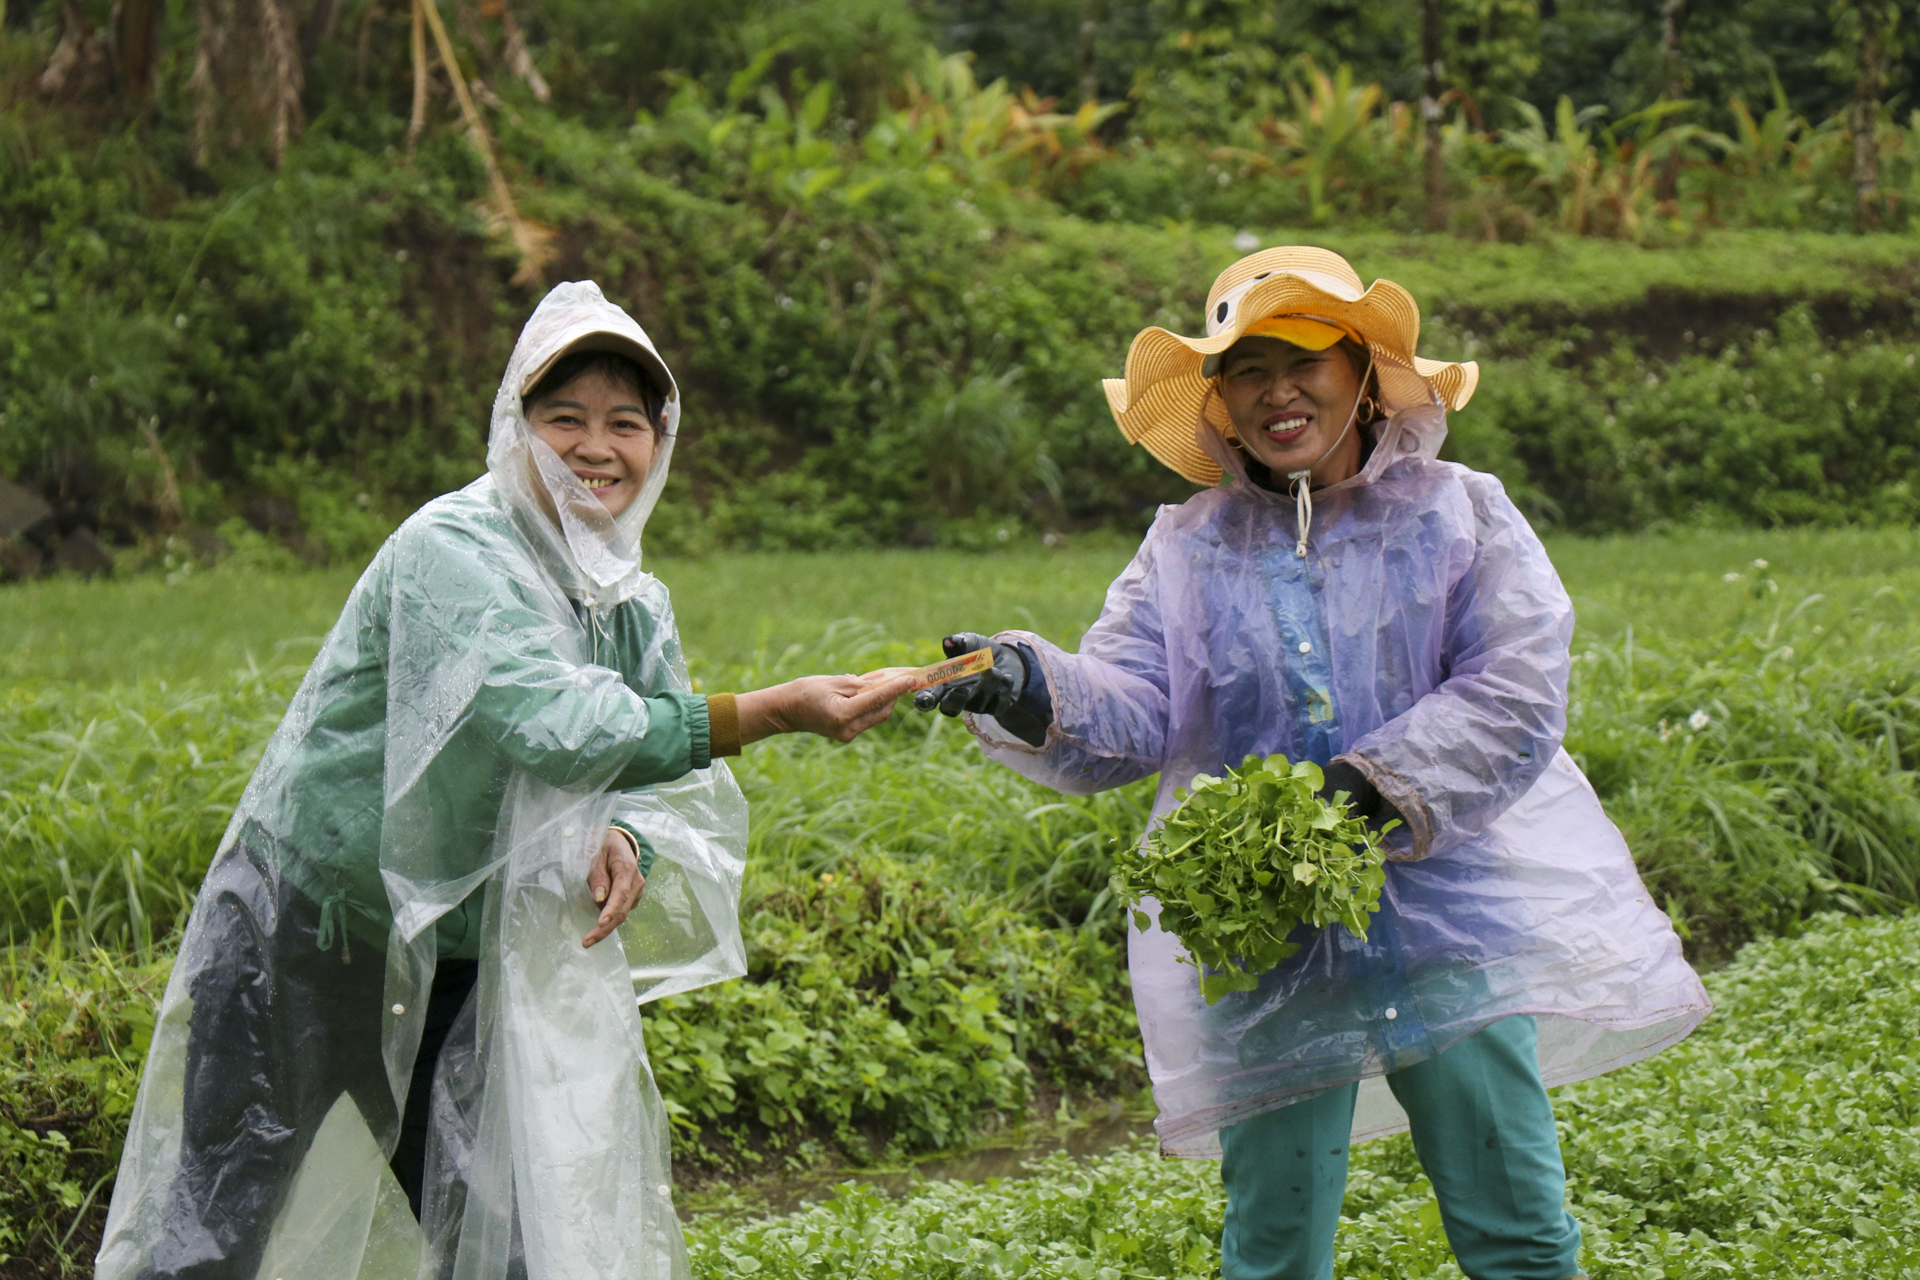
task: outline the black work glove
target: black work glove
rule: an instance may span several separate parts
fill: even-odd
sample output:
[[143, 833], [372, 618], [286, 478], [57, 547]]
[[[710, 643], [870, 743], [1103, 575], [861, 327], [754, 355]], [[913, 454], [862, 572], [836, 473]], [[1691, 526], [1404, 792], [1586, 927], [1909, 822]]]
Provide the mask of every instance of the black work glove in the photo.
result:
[[1319, 794], [1331, 804], [1337, 792], [1348, 792], [1350, 810], [1377, 829], [1402, 818], [1398, 809], [1383, 797], [1375, 786], [1359, 768], [1343, 760], [1335, 760], [1323, 767], [1324, 782]]
[[991, 717], [1031, 746], [1042, 746], [1046, 739], [1046, 722], [1019, 705], [1029, 679], [1028, 661], [1017, 647], [995, 642], [982, 634], [962, 632], [943, 638], [942, 647], [946, 657], [955, 658], [984, 649], [992, 650], [995, 665], [988, 671], [919, 692], [913, 698], [917, 710], [937, 710], [953, 718], [965, 712]]

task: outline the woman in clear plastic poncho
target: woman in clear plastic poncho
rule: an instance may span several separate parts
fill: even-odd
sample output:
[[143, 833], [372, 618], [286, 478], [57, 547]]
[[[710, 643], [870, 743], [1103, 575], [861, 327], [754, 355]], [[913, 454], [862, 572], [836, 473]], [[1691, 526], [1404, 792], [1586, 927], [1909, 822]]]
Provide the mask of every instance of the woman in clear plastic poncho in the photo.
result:
[[1321, 1280], [1330, 1274], [1349, 1143], [1410, 1125], [1463, 1271], [1477, 1280], [1559, 1280], [1578, 1272], [1579, 1231], [1563, 1208], [1564, 1173], [1545, 1086], [1606, 1072], [1678, 1042], [1708, 1013], [1709, 1001], [1586, 780], [1564, 750], [1572, 608], [1538, 539], [1494, 478], [1437, 459], [1447, 409], [1466, 403], [1478, 369], [1415, 358], [1419, 313], [1405, 291], [1384, 280], [1365, 290], [1346, 260], [1318, 248], [1281, 248], [1256, 253], [1222, 272], [1208, 297], [1205, 338], [1144, 330], [1107, 395], [1123, 433], [1207, 491], [1159, 515], [1076, 654], [1023, 631], [948, 637], [950, 654], [995, 645], [995, 670], [919, 700], [968, 717], [990, 756], [1055, 789], [1081, 795], [1160, 773], [1154, 813], [1165, 814], [1192, 777], [1275, 752], [1325, 765], [1328, 792], [1343, 791], [1380, 826], [1397, 817], [1382, 905], [1364, 943], [1339, 927], [1295, 934], [1301, 950], [1246, 991], [1207, 1006], [1175, 938], [1155, 927], [1130, 934], [1130, 973], [1167, 1153], [1221, 1157], [1228, 1196], [1222, 1267], [1227, 1280]]
[[671, 1202], [665, 1117], [645, 1056], [636, 1003], [738, 975], [745, 969], [737, 912], [746, 830], [746, 803], [721, 757], [768, 733], [802, 728], [845, 740], [886, 716], [902, 686], [818, 676], [736, 697], [692, 694], [666, 589], [640, 567], [640, 533], [665, 481], [681, 411], [677, 387], [646, 334], [590, 282], [556, 287], [522, 331], [494, 405], [486, 477], [419, 510], [385, 545], [360, 580], [266, 750], [197, 899], [162, 1006], [99, 1257], [99, 1277], [339, 1280], [413, 1277], [641, 1280], [686, 1276], [686, 1254]]

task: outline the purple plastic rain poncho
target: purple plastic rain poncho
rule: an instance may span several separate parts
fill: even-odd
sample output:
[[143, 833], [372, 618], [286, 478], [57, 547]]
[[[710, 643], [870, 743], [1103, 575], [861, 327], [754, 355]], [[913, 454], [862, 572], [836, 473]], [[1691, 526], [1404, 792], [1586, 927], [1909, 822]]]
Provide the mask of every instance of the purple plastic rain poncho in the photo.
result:
[[1304, 947], [1246, 992], [1206, 1005], [1175, 938], [1156, 927], [1130, 934], [1130, 973], [1167, 1154], [1218, 1156], [1218, 1129], [1330, 1087], [1361, 1079], [1354, 1140], [1402, 1129], [1407, 1121], [1379, 1076], [1412, 1065], [1510, 1014], [1537, 1016], [1542, 1075], [1549, 1087], [1612, 1070], [1680, 1041], [1711, 1009], [1667, 919], [1643, 887], [1624, 841], [1562, 745], [1573, 609], [1537, 537], [1494, 478], [1435, 458], [1446, 428], [1439, 407], [1405, 408], [1376, 428], [1376, 444], [1358, 476], [1315, 492], [1309, 555], [1296, 554], [1295, 500], [1249, 482], [1239, 453], [1204, 425], [1201, 442], [1228, 471], [1228, 483], [1160, 512], [1132, 564], [1109, 589], [1103, 613], [1073, 655], [1027, 632], [1002, 633], [1037, 653], [1056, 713], [1045, 748], [1032, 749], [983, 716], [970, 721], [992, 757], [1057, 790], [1082, 795], [1160, 773], [1154, 815], [1174, 808], [1176, 788], [1258, 753], [1356, 764], [1407, 819], [1391, 837], [1388, 881], [1366, 943], [1337, 928], [1295, 934]]
[[[163, 1274], [232, 1275], [248, 1265], [233, 1241], [272, 1221], [256, 1271], [259, 1280], [685, 1280], [689, 1264], [670, 1192], [666, 1112], [647, 1063], [637, 1003], [743, 973], [737, 911], [746, 835], [746, 802], [723, 762], [707, 760], [705, 719], [692, 761], [648, 782], [620, 783], [655, 714], [694, 704], [665, 586], [641, 568], [641, 534], [666, 478], [681, 402], [668, 395], [664, 431], [642, 493], [616, 518], [530, 430], [520, 400], [529, 376], [579, 339], [610, 333], [651, 353], [648, 336], [590, 282], [554, 288], [522, 330], [493, 406], [487, 476], [422, 508], [387, 542], [361, 579], [289, 707], [241, 801], [188, 924], [161, 1008], [98, 1258], [99, 1280]], [[432, 1095], [421, 1223], [388, 1167], [447, 924], [478, 901], [477, 983], [440, 1055]], [[643, 898], [616, 936], [582, 949], [598, 913], [585, 888], [589, 864], [613, 819], [644, 835], [656, 856]], [[196, 1036], [224, 1056], [200, 1061], [256, 1063], [260, 1083], [242, 1108], [184, 1107], [189, 1089], [217, 1096], [213, 1070], [194, 1068]], [[341, 1059], [324, 1092], [300, 1074], [290, 1059]], [[234, 1150], [249, 1151], [255, 1173], [222, 1181]], [[252, 1022], [222, 1009], [230, 999], [272, 1009]], [[281, 1151], [299, 1157], [282, 1192]]]

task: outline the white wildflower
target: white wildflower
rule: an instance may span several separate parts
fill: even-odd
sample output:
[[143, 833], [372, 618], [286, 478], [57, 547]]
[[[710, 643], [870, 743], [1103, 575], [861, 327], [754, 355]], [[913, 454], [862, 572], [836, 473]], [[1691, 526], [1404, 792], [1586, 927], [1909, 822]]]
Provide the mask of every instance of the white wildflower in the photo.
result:
[[1710, 716], [1703, 710], [1696, 710], [1689, 717], [1687, 723], [1690, 728], [1695, 731], [1705, 730], [1711, 722]]

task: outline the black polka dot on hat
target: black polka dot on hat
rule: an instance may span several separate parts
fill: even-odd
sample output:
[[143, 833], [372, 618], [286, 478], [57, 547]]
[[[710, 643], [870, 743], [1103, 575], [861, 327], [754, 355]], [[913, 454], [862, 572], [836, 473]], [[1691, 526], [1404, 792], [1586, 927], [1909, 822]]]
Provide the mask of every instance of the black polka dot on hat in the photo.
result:
[[1223, 300], [1218, 306], [1216, 313], [1216, 323], [1224, 323], [1230, 311], [1230, 304]]

